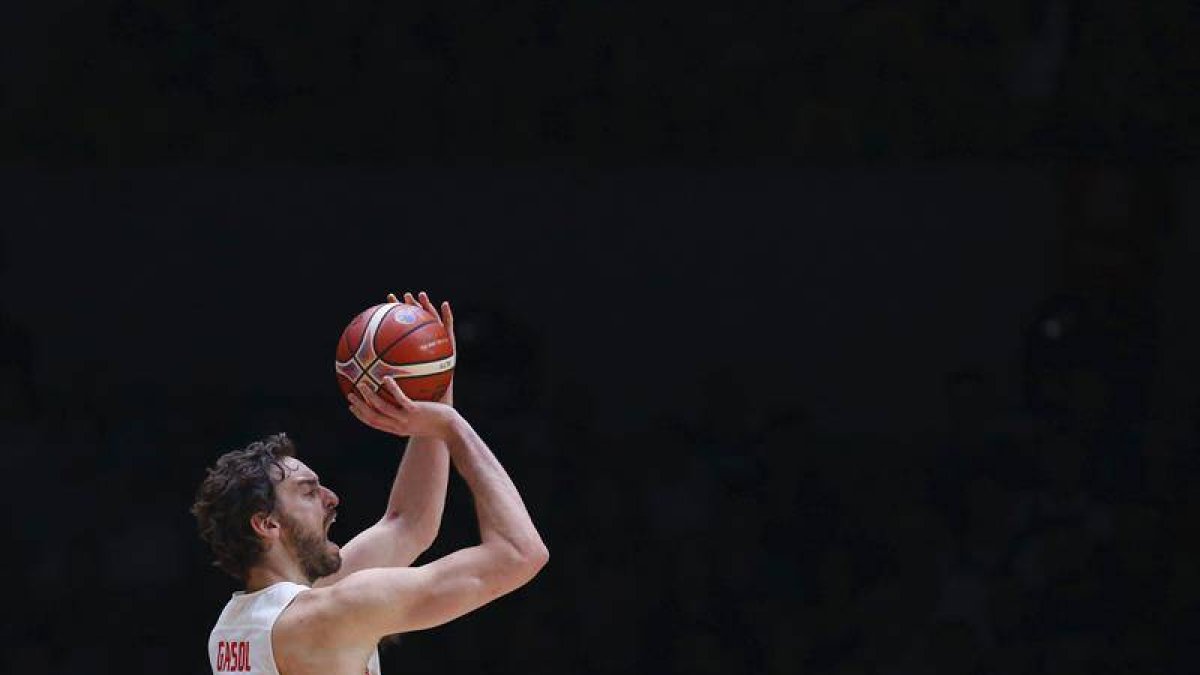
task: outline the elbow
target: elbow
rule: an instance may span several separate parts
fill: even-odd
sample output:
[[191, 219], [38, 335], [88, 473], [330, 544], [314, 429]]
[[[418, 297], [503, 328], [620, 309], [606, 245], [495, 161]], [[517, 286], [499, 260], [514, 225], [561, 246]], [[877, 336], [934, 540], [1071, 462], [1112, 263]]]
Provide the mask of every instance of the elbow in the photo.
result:
[[500, 555], [487, 569], [485, 585], [489, 590], [489, 595], [491, 599], [513, 592], [529, 583], [549, 561], [549, 550], [539, 541], [519, 546], [508, 543], [492, 548]]
[[549, 561], [549, 553], [547, 547], [539, 540], [518, 545], [511, 545], [505, 546], [504, 563], [495, 568], [506, 581], [503, 585], [507, 588], [504, 592], [510, 592], [524, 585], [534, 578]]
[[548, 549], [544, 543], [539, 541], [535, 549], [529, 556], [531, 565], [533, 566], [535, 574], [548, 564], [550, 555]]
[[519, 557], [519, 566], [527, 579], [531, 579], [535, 576], [545, 567], [549, 560], [549, 551], [545, 544], [539, 540], [527, 546], [522, 548]]

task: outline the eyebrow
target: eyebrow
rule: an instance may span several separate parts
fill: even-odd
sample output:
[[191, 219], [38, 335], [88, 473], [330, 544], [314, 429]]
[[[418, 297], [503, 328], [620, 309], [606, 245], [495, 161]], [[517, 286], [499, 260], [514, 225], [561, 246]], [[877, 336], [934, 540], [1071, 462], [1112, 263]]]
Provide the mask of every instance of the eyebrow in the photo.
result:
[[296, 484], [303, 486], [304, 485], [319, 485], [319, 480], [315, 478], [301, 478], [296, 481]]

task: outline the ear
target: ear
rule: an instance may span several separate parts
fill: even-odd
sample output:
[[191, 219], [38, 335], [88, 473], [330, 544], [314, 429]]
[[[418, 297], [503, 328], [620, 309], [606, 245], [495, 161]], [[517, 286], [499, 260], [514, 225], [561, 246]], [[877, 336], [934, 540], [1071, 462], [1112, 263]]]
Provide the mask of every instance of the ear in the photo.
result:
[[266, 540], [270, 540], [277, 539], [280, 535], [281, 529], [278, 520], [272, 515], [266, 512], [258, 512], [251, 516], [250, 522], [252, 529], [257, 535]]

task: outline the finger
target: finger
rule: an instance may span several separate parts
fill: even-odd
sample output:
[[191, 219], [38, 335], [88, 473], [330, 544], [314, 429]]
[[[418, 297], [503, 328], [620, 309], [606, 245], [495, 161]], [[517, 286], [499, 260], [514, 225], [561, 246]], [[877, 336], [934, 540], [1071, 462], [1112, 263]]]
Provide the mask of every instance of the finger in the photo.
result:
[[387, 298], [387, 302], [390, 303], [398, 303], [399, 301], [394, 293], [388, 293]]
[[440, 322], [441, 322], [441, 318], [435, 309], [426, 292], [422, 291], [418, 295], [419, 300], [423, 309], [424, 309]]
[[373, 427], [377, 427], [378, 423], [377, 414], [363, 403], [361, 398], [355, 397], [351, 402], [349, 406], [351, 413], [361, 421], [366, 424]]
[[356, 401], [352, 401], [349, 405], [349, 409], [357, 418], [365, 423], [371, 424], [374, 413], [372, 412], [368, 412], [368, 410], [361, 401], [361, 398]]
[[443, 301], [441, 308], [441, 320], [449, 335], [452, 346], [457, 354], [456, 338], [454, 328], [454, 318], [449, 301]]
[[349, 408], [352, 414], [364, 424], [374, 429], [390, 433], [394, 431], [394, 423], [375, 412], [364, 408], [362, 404], [351, 404]]
[[411, 292], [404, 292], [404, 303], [410, 305], [419, 306], [419, 304]]
[[389, 403], [384, 399], [374, 390], [364, 382], [360, 382], [357, 386], [360, 395], [368, 407], [378, 414], [387, 417], [395, 416], [395, 406]]
[[370, 414], [378, 414], [376, 410], [367, 399], [367, 394], [372, 393], [368, 385], [361, 383], [355, 387], [360, 393], [351, 393], [348, 397], [351, 403], [361, 411]]
[[362, 412], [365, 414], [378, 414], [373, 406], [368, 399], [369, 386], [364, 382], [360, 382], [354, 386], [358, 394], [351, 393], [350, 397], [351, 403]]
[[385, 377], [383, 384], [399, 404], [402, 409], [407, 410], [412, 407], [413, 402], [403, 391], [396, 382], [394, 377]]

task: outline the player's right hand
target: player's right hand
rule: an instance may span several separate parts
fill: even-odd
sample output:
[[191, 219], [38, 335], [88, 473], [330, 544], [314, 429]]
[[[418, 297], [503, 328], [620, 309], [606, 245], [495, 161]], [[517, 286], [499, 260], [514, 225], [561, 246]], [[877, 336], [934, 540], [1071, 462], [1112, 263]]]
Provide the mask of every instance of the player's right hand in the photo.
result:
[[[387, 301], [393, 303], [402, 303], [422, 308], [436, 319], [446, 330], [450, 340], [453, 353], [458, 357], [458, 350], [455, 332], [453, 312], [449, 301], [442, 301], [439, 313], [425, 291], [421, 291], [415, 296], [410, 292], [404, 292], [402, 301], [393, 293], [388, 294]], [[454, 384], [457, 374], [457, 369], [439, 402], [450, 406], [454, 406]]]
[[393, 378], [384, 378], [383, 385], [398, 404], [384, 398], [363, 382], [358, 385], [357, 392], [349, 395], [351, 412], [362, 422], [375, 429], [399, 436], [427, 436], [444, 438], [449, 432], [457, 413], [453, 408], [443, 403], [415, 401], [406, 396]]

